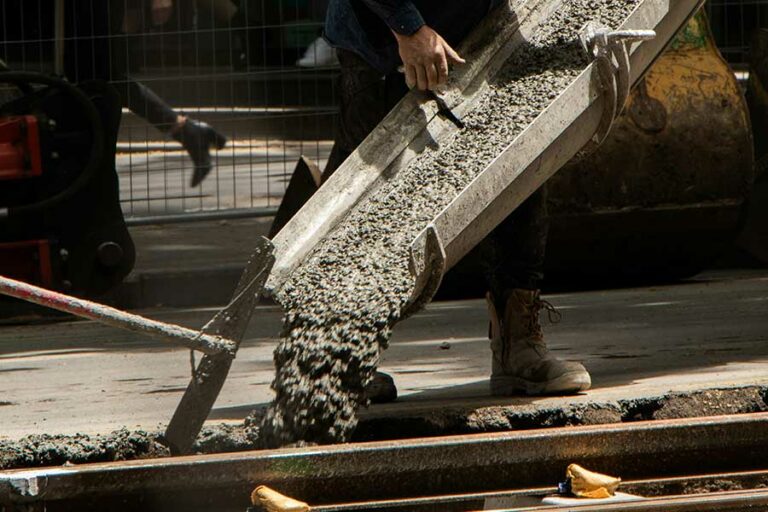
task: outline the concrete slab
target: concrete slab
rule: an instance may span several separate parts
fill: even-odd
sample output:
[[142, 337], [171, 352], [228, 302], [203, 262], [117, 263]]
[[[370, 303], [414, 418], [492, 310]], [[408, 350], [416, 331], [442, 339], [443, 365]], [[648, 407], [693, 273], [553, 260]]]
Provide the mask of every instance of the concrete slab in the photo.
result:
[[[552, 349], [565, 358], [582, 360], [593, 374], [594, 389], [576, 397], [517, 398], [490, 398], [486, 387], [490, 366], [485, 305], [478, 300], [438, 303], [398, 327], [390, 349], [383, 354], [382, 369], [393, 374], [402, 394], [396, 403], [372, 407], [362, 415], [369, 420], [425, 415], [434, 417], [451, 410], [479, 416], [502, 407], [509, 411], [540, 410], [654, 397], [669, 393], [705, 389], [768, 385], [768, 270], [750, 272], [712, 274], [674, 286], [559, 294], [546, 297], [564, 313], [561, 324], [544, 326]], [[154, 429], [167, 422], [190, 377], [189, 352], [160, 342], [86, 321], [50, 324], [0, 327], [0, 437], [14, 438], [33, 433], [103, 433], [120, 427]], [[255, 407], [269, 401], [272, 375], [272, 351], [280, 325], [280, 311], [274, 307], [259, 307], [248, 330], [245, 341], [210, 420], [215, 421], [239, 421]], [[199, 328], [215, 311], [214, 307], [197, 309], [144, 311], [148, 316]], [[729, 405], [713, 403], [714, 410]]]

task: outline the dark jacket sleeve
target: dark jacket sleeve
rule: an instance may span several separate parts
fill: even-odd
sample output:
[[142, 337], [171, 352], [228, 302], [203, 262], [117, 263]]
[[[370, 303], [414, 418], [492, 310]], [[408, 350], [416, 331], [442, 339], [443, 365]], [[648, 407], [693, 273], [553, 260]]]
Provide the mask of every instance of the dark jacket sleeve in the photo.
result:
[[413, 2], [406, 0], [361, 0], [365, 4], [385, 22], [391, 30], [404, 35], [410, 35], [414, 33], [425, 24], [423, 17]]

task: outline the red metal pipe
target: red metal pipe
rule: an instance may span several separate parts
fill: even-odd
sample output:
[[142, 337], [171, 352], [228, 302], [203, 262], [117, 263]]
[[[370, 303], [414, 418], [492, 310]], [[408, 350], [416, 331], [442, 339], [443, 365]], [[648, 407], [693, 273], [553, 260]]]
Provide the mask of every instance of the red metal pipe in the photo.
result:
[[150, 334], [207, 354], [225, 354], [233, 357], [236, 350], [236, 343], [221, 337], [205, 334], [199, 331], [172, 324], [162, 322], [126, 312], [101, 304], [45, 289], [6, 277], [0, 276], [0, 293], [29, 302], [122, 329]]

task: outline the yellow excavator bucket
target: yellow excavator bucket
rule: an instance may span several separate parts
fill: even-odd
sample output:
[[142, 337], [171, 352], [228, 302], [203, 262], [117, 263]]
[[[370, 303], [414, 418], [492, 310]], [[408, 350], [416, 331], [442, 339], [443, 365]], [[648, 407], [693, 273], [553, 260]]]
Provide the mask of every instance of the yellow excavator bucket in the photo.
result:
[[624, 112], [603, 145], [585, 160], [570, 164], [549, 181], [552, 223], [548, 266], [551, 278], [572, 276], [575, 270], [588, 279], [612, 276], [616, 278], [683, 277], [701, 271], [738, 233], [744, 206], [753, 181], [754, 161], [751, 125], [744, 96], [734, 74], [717, 49], [703, 8], [677, 36], [636, 87]]

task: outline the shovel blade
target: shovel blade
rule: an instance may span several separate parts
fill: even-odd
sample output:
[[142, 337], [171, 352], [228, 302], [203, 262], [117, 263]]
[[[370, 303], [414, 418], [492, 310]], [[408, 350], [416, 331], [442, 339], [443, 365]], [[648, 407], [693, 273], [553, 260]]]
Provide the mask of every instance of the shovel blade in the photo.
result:
[[[196, 368], [193, 376], [165, 432], [165, 437], [173, 455], [190, 454], [194, 443], [217, 398], [230, 370], [233, 357], [218, 355], [204, 355]], [[229, 305], [217, 313], [202, 330], [203, 333], [222, 336], [233, 341], [239, 346], [258, 299], [274, 263], [274, 247], [268, 239], [262, 237], [243, 273]]]

